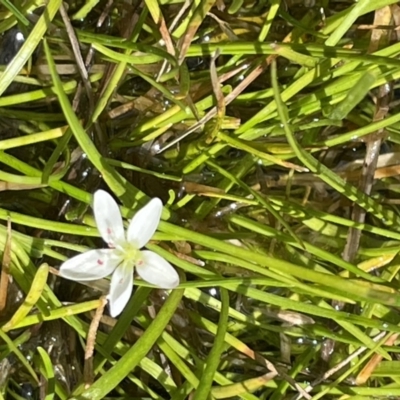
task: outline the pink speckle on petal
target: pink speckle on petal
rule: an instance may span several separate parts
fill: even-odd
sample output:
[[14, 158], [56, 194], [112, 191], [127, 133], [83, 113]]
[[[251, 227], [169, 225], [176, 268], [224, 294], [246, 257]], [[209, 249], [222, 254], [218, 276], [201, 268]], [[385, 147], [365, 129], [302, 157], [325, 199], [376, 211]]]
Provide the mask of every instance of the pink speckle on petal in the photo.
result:
[[143, 260], [139, 260], [136, 264], [138, 266], [142, 266], [144, 264]]
[[107, 229], [107, 234], [111, 236], [112, 234], [112, 230], [109, 226]]
[[104, 263], [104, 261], [100, 259], [97, 260], [98, 265], [103, 265]]

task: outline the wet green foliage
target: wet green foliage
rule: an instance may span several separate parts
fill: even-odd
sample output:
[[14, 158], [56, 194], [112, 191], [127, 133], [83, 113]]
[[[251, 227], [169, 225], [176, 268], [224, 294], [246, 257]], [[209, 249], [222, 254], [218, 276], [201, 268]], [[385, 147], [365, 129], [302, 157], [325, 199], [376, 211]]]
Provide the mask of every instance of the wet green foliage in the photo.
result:
[[[0, 253], [3, 262], [0, 283], [0, 399], [242, 399], [251, 400], [400, 398], [397, 337], [400, 332], [399, 252], [400, 248], [400, 184], [399, 33], [400, 9], [395, 0], [334, 1], [330, 0], [208, 0], [82, 1], [0, 0]], [[100, 313], [110, 280], [79, 283], [61, 279], [56, 272], [63, 260], [87, 249], [103, 247], [91, 211], [92, 193], [101, 187], [115, 196], [127, 221], [151, 197], [160, 197], [165, 205], [162, 223], [148, 248], [164, 257], [178, 269], [182, 282], [175, 291], [163, 291], [135, 278], [134, 295], [117, 320]], [[89, 330], [92, 320], [101, 320], [96, 337]], [[90, 347], [94, 346], [93, 356], [84, 358]]]

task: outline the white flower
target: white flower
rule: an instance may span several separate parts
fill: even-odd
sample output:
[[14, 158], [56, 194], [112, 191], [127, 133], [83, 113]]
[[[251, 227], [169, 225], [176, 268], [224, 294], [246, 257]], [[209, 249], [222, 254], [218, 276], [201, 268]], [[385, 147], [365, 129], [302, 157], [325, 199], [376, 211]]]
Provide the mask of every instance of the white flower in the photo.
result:
[[87, 251], [68, 260], [61, 265], [59, 273], [62, 277], [76, 281], [87, 281], [100, 279], [112, 274], [109, 297], [110, 309], [110, 314], [114, 317], [120, 314], [129, 300], [132, 292], [134, 268], [143, 280], [165, 289], [172, 289], [179, 285], [179, 276], [173, 267], [163, 258], [154, 252], [140, 249], [147, 244], [154, 234], [159, 224], [162, 211], [162, 203], [160, 199], [154, 198], [144, 207], [135, 214], [130, 223], [125, 236], [122, 218], [117, 204], [109, 194], [101, 189], [94, 193], [94, 202], [93, 207], [96, 224], [101, 236], [108, 245], [109, 249], [99, 249]]

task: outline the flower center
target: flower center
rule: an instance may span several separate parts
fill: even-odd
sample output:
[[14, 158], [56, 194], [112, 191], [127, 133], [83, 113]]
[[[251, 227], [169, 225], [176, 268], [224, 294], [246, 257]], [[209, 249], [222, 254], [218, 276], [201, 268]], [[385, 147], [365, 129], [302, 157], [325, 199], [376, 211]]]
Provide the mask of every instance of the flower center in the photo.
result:
[[125, 262], [132, 264], [134, 266], [139, 263], [141, 262], [141, 253], [139, 249], [135, 246], [128, 242], [123, 242], [125, 243], [119, 244], [117, 245], [115, 249], [117, 253], [124, 261]]

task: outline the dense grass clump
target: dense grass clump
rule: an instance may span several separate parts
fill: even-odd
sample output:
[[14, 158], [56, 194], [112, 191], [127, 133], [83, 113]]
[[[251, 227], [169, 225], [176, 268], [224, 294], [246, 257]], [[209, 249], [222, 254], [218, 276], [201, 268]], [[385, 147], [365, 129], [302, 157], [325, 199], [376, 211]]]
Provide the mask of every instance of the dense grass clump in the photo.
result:
[[[220, 399], [272, 400], [400, 398], [398, 335], [400, 331], [399, 253], [400, 248], [399, 185], [400, 160], [399, 45], [400, 6], [393, 0], [285, 0], [208, 0], [20, 1], [0, 0], [0, 254], [2, 258], [0, 284], [0, 399], [150, 399], [197, 400]], [[133, 296], [117, 319], [110, 316], [107, 301], [110, 278], [80, 282], [63, 279], [57, 273], [62, 262], [82, 252], [105, 247], [93, 218], [92, 195], [98, 188], [107, 191], [117, 201], [126, 224], [149, 199], [159, 197], [164, 205], [161, 224], [146, 248], [160, 255], [178, 270], [181, 285], [171, 291], [156, 288], [135, 275]]]

